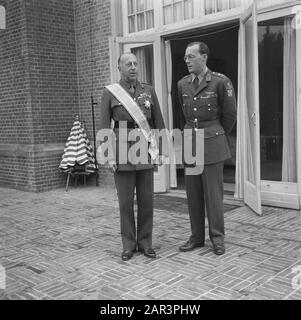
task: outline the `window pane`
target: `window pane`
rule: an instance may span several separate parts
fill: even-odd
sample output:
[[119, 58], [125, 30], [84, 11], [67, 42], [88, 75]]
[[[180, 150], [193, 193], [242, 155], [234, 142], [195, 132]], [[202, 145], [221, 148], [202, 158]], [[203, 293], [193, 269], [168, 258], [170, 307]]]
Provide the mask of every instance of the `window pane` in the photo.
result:
[[184, 17], [185, 21], [187, 19], [192, 19], [194, 17], [193, 10], [193, 0], [185, 0], [184, 3]]
[[205, 0], [205, 14], [208, 15], [206, 14], [211, 14], [215, 12], [215, 7], [214, 2], [216, 1], [212, 0]]
[[145, 7], [146, 10], [153, 9], [153, 0], [145, 0], [146, 4], [146, 9]]
[[170, 6], [168, 6], [164, 7], [164, 22], [165, 26], [167, 24], [173, 23], [173, 12], [171, 4]]
[[129, 24], [129, 33], [135, 32], [136, 31], [135, 28], [135, 16], [131, 16], [128, 18]]
[[258, 29], [259, 43], [259, 77], [260, 99], [260, 132], [261, 154], [261, 180], [292, 182], [297, 182], [296, 155], [296, 145], [297, 127], [295, 113], [296, 115], [296, 102], [294, 98], [294, 93], [296, 89], [295, 76], [296, 67], [295, 44], [296, 35], [291, 26], [291, 18], [285, 18], [266, 21], [259, 23]]
[[138, 62], [139, 60], [139, 80], [146, 83], [153, 85], [154, 85], [154, 65], [153, 50], [153, 46], [151, 45], [149, 46], [141, 47], [132, 49], [132, 51], [137, 57]]
[[147, 11], [146, 14], [146, 29], [150, 29], [154, 27], [154, 14], [152, 9], [151, 11]]
[[230, 9], [238, 7], [241, 5], [241, 0], [230, 0]]
[[144, 11], [145, 10], [144, 1], [145, 0], [136, 0], [137, 2], [136, 1], [137, 5], [137, 9], [136, 12]]
[[182, 2], [177, 2], [179, 3], [174, 4], [174, 22], [178, 22], [183, 20], [183, 9]]
[[163, 6], [166, 6], [172, 4], [173, 1], [171, 0], [163, 0]]
[[258, 28], [259, 36], [259, 69], [260, 79], [259, 83], [260, 91], [260, 120], [261, 124], [260, 128], [261, 156], [261, 180], [281, 181], [282, 167], [283, 129], [282, 131], [283, 123], [283, 26], [279, 25], [272, 25], [271, 21], [260, 24]]
[[128, 0], [128, 15], [135, 13], [134, 12], [134, 0]]
[[145, 30], [145, 18], [144, 13], [140, 13], [142, 14], [138, 14], [137, 17], [137, 28], [138, 30], [136, 31], [140, 31]]
[[228, 0], [217, 0], [217, 11], [219, 12], [225, 10], [229, 9], [228, 8], [229, 3]]

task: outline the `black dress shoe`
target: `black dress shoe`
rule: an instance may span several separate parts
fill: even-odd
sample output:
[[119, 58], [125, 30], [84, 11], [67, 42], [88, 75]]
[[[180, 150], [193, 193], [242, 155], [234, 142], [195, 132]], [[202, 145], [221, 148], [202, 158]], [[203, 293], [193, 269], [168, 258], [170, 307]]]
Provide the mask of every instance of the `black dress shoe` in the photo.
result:
[[186, 252], [194, 250], [195, 248], [199, 248], [204, 247], [204, 243], [194, 243], [189, 240], [185, 243], [185, 244], [179, 247], [179, 250], [182, 252]]
[[218, 245], [214, 245], [213, 248], [214, 254], [218, 255], [222, 255], [225, 254], [225, 249], [224, 245], [220, 244], [216, 244]]
[[139, 249], [139, 251], [143, 252], [143, 253], [146, 257], [154, 259], [155, 257], [156, 259], [156, 253], [154, 249], [150, 248], [145, 248], [147, 249]]
[[124, 250], [122, 253], [121, 257], [123, 261], [127, 261], [131, 259], [133, 256], [133, 252], [128, 250]]

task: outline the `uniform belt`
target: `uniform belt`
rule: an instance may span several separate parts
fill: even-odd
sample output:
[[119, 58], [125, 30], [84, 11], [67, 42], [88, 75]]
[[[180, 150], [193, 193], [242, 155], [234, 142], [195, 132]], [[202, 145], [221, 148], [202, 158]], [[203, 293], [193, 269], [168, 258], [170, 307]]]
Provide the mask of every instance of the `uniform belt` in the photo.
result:
[[210, 127], [217, 124], [220, 124], [220, 121], [218, 119], [209, 121], [202, 121], [198, 119], [193, 120], [189, 119], [187, 119], [185, 123], [195, 129], [202, 129]]
[[[139, 128], [138, 124], [136, 122], [122, 121], [123, 122], [122, 127], [123, 128], [125, 123], [127, 124], [127, 128], [130, 129], [132, 129]], [[120, 127], [119, 125], [119, 121], [115, 121], [114, 128], [118, 128]]]

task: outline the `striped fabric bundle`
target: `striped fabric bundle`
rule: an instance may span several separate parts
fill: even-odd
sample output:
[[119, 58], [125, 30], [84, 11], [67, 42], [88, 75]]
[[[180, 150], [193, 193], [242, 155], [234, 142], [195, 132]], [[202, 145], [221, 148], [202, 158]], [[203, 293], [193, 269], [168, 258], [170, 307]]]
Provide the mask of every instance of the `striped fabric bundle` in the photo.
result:
[[73, 125], [62, 156], [62, 160], [59, 166], [59, 168], [65, 171], [75, 170], [78, 166], [82, 166], [81, 169], [84, 169], [85, 172], [92, 173], [96, 170], [95, 160], [92, 147], [85, 131], [80, 122], [76, 120]]

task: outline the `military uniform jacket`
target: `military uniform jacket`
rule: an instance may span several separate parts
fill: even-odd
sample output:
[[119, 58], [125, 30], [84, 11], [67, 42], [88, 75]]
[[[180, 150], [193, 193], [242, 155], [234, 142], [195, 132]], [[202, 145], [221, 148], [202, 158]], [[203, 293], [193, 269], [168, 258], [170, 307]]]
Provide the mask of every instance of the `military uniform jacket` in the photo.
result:
[[[101, 129], [110, 128], [112, 119], [114, 120], [115, 124], [114, 132], [116, 136], [116, 160], [118, 168], [118, 171], [129, 171], [150, 169], [154, 167], [151, 163], [147, 164], [133, 164], [129, 162], [125, 164], [119, 164], [119, 130], [116, 125], [120, 121], [125, 121], [129, 124], [128, 134], [135, 122], [124, 106], [105, 88], [104, 89], [101, 104], [101, 120], [100, 125]], [[141, 83], [137, 81], [136, 86], [135, 93], [132, 97], [138, 104], [143, 112], [149, 123], [151, 129], [164, 129], [165, 127], [157, 96], [153, 87], [147, 84]], [[131, 95], [130, 90], [130, 84], [123, 80], [120, 80], [119, 84]], [[135, 143], [130, 141], [127, 144], [128, 151]]]
[[184, 129], [191, 129], [195, 128], [197, 122], [197, 128], [204, 129], [204, 164], [207, 165], [225, 161], [231, 157], [231, 153], [229, 148], [227, 136], [231, 131], [236, 121], [236, 99], [232, 83], [226, 76], [208, 70], [196, 91], [193, 86], [191, 74], [183, 78], [178, 83], [178, 92], [180, 103], [182, 107], [186, 122]]

